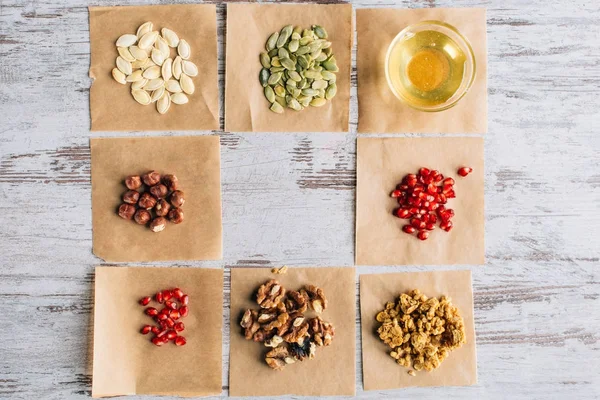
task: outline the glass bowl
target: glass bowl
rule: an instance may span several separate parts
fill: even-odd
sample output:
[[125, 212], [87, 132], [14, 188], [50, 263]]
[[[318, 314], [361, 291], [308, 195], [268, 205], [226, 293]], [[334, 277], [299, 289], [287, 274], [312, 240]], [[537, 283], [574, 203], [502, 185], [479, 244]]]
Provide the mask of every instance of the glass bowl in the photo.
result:
[[[385, 63], [385, 72], [388, 85], [395, 96], [409, 106], [418, 110], [428, 112], [436, 112], [446, 110], [456, 105], [459, 100], [463, 98], [473, 84], [476, 74], [476, 62], [472, 48], [468, 40], [453, 26], [443, 22], [430, 20], [410, 25], [404, 29], [394, 38], [387, 51]], [[433, 105], [428, 105], [411, 98], [406, 94], [406, 90], [398, 80], [394, 80], [391, 75], [392, 70], [399, 71], [401, 70], [398, 64], [398, 56], [394, 57], [395, 53], [400, 51], [402, 41], [410, 39], [417, 33], [422, 31], [434, 31], [445, 35], [452, 40], [465, 56], [463, 75], [460, 84], [451, 96], [441, 103]], [[405, 71], [398, 74], [407, 75]], [[435, 46], [435, 42], [431, 45]], [[408, 58], [412, 57], [413, 53]]]

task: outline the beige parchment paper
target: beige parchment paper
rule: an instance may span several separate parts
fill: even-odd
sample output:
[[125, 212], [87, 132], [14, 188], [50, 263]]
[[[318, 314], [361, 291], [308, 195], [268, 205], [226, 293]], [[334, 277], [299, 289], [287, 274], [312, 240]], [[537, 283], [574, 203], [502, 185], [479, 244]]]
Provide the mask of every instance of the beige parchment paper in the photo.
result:
[[[94, 317], [94, 343], [92, 397], [99, 397], [141, 394], [192, 396], [219, 395], [222, 391], [222, 327], [223, 273], [221, 269], [185, 268], [172, 268], [96, 267]], [[187, 342], [185, 346], [179, 347], [170, 342], [160, 348], [150, 342], [151, 335], [140, 335], [140, 328], [147, 324], [152, 325], [152, 319], [143, 313], [145, 308], [138, 303], [139, 299], [165, 289], [179, 287], [190, 296], [190, 314], [181, 320], [186, 326], [182, 333]]]
[[[236, 4], [228, 3], [227, 8], [226, 83], [225, 96], [225, 130], [247, 132], [347, 132], [349, 120], [351, 53], [353, 38], [352, 5], [348, 4]], [[287, 24], [298, 25], [307, 28], [314, 24], [322, 25], [327, 31], [340, 70], [337, 74], [337, 95], [325, 105], [317, 108], [309, 107], [299, 112], [286, 108], [284, 114], [277, 114], [269, 110], [269, 104], [264, 95], [263, 89], [258, 80], [260, 69], [259, 54], [264, 51], [267, 39], [273, 32], [279, 31]]]
[[[115, 262], [174, 260], [206, 260], [222, 258], [222, 231], [220, 181], [220, 144], [218, 136], [197, 136], [193, 137], [99, 138], [90, 140], [91, 152], [93, 253], [106, 261]], [[186, 200], [182, 208], [186, 219], [179, 225], [168, 223], [164, 231], [156, 233], [132, 221], [122, 219], [117, 214], [122, 194], [127, 190], [123, 181], [128, 175], [141, 174], [153, 169], [162, 174], [167, 173], [175, 174], [178, 178]]]
[[[437, 138], [358, 138], [357, 143], [357, 195], [356, 218], [356, 265], [432, 265], [455, 264], [484, 264], [484, 139], [476, 137], [441, 137]], [[396, 199], [391, 198], [390, 194], [407, 174], [416, 172], [422, 167], [436, 169], [446, 177], [454, 178], [457, 198], [449, 200], [445, 207], [455, 210], [455, 215], [452, 219], [454, 226], [450, 232], [441, 231], [438, 223], [426, 241], [417, 240], [416, 236], [404, 233], [401, 229], [409, 220], [397, 218], [392, 212], [398, 207]], [[473, 172], [465, 178], [459, 176], [456, 171], [463, 166], [473, 167]]]
[[[359, 117], [358, 128], [359, 133], [477, 133], [487, 133], [487, 60], [486, 11], [482, 8], [445, 8], [387, 9], [357, 9], [357, 62]], [[411, 108], [396, 98], [388, 86], [385, 74], [385, 57], [389, 46], [398, 33], [409, 25], [426, 20], [440, 20], [456, 27], [471, 43], [476, 58], [476, 78], [470, 90], [454, 107], [444, 111], [432, 113], [419, 111]]]
[[[477, 364], [473, 309], [473, 302], [471, 272], [463, 269], [463, 271], [449, 271], [373, 274], [360, 276], [360, 294], [363, 370], [363, 382], [365, 390], [378, 390], [400, 388], [415, 386], [462, 386], [475, 385], [477, 381]], [[453, 304], [458, 307], [465, 324], [467, 343], [450, 354], [437, 369], [430, 372], [422, 371], [413, 376], [408, 375], [409, 369], [397, 364], [389, 355], [391, 348], [380, 340], [377, 334], [377, 329], [380, 325], [375, 319], [376, 314], [383, 309], [387, 302], [395, 302], [400, 294], [413, 289], [418, 289], [429, 297], [445, 295], [451, 297]]]
[[[266, 396], [291, 395], [319, 396], [336, 395], [355, 395], [355, 268], [290, 268], [287, 273], [282, 275], [272, 274], [268, 268], [232, 268], [231, 273], [231, 307], [230, 372], [229, 383], [231, 396]], [[297, 290], [307, 284], [312, 284], [322, 288], [328, 300], [328, 308], [320, 315], [324, 320], [332, 323], [336, 329], [333, 343], [327, 347], [318, 347], [315, 358], [287, 366], [283, 371], [274, 371], [265, 364], [264, 357], [268, 349], [262, 344], [245, 340], [239, 323], [244, 311], [249, 308], [258, 309], [255, 299], [257, 288], [269, 279], [277, 279], [286, 289]], [[309, 310], [305, 315], [311, 318], [317, 314]]]
[[[219, 100], [217, 66], [216, 9], [215, 5], [191, 5], [93, 7], [89, 7], [91, 60], [89, 76], [94, 79], [90, 93], [91, 131], [172, 130], [208, 130], [219, 129]], [[161, 115], [157, 112], [155, 103], [143, 107], [132, 98], [130, 91], [130, 84], [122, 85], [113, 80], [111, 73], [118, 55], [115, 42], [123, 34], [135, 33], [140, 25], [147, 21], [153, 22], [155, 31], [166, 27], [173, 30], [190, 44], [191, 50], [190, 60], [198, 66], [198, 76], [192, 78], [196, 88], [187, 105], [172, 105], [166, 114]], [[171, 56], [176, 56], [173, 48]]]

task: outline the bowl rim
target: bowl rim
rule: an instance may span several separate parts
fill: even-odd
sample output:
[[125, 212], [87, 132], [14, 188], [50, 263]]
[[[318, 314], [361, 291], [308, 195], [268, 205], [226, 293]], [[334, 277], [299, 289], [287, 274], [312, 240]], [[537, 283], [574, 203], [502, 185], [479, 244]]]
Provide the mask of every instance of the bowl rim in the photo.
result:
[[[450, 24], [439, 20], [424, 20], [407, 26], [398, 33], [391, 42], [387, 49], [385, 61], [385, 74], [388, 86], [394, 95], [405, 104], [414, 109], [426, 112], [437, 112], [446, 110], [455, 106], [469, 91], [475, 80], [477, 72], [477, 64], [474, 52], [470, 42], [457, 28]], [[394, 89], [390, 76], [389, 67], [390, 58], [392, 50], [397, 41], [409, 31], [417, 27], [427, 26], [425, 25], [436, 25], [450, 30], [458, 36], [463, 41], [466, 48], [472, 61], [472, 66], [473, 70], [468, 82], [462, 93], [450, 103], [431, 107], [424, 107], [413, 104]]]

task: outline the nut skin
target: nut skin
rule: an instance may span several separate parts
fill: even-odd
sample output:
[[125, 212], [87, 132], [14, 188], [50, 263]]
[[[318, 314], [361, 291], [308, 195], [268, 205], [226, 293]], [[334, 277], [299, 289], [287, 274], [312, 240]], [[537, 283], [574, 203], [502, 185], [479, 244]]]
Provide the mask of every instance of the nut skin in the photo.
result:
[[122, 200], [126, 203], [131, 204], [135, 204], [138, 202], [140, 195], [136, 190], [129, 190], [123, 194]]
[[159, 183], [161, 179], [161, 177], [159, 173], [153, 170], [152, 170], [141, 176], [144, 183], [148, 186], [153, 186]]
[[172, 223], [177, 224], [181, 223], [184, 219], [184, 214], [182, 209], [178, 208], [174, 208], [169, 211], [168, 216], [169, 219]]
[[140, 176], [136, 175], [130, 175], [132, 176], [128, 176], [125, 180], [125, 184], [127, 188], [131, 190], [135, 190], [141, 187], [142, 185], [142, 181]]
[[145, 209], [138, 209], [134, 215], [134, 219], [136, 223], [140, 225], [144, 225], [148, 223], [151, 219], [151, 215], [149, 211]]
[[118, 210], [118, 215], [122, 218], [127, 220], [131, 220], [133, 217], [136, 211], [136, 207], [135, 206], [130, 204], [124, 203], [125, 204], [121, 204]]
[[179, 185], [178, 179], [175, 175], [169, 174], [165, 175], [164, 175], [162, 179], [163, 183], [167, 187], [170, 192], [177, 190]]
[[175, 207], [180, 207], [184, 204], [185, 200], [183, 191], [177, 190], [171, 194], [170, 199], [171, 204]]
[[152, 195], [158, 199], [161, 199], [167, 196], [168, 192], [167, 186], [166, 186], [162, 184], [158, 184], [156, 185], [151, 187], [149, 191]]
[[150, 223], [149, 227], [152, 232], [160, 232], [164, 230], [166, 226], [167, 220], [163, 217], [158, 217], [154, 219]]
[[164, 199], [159, 199], [156, 204], [154, 210], [157, 216], [163, 217], [167, 216], [171, 208], [171, 205]]
[[138, 206], [141, 208], [147, 209], [148, 210], [153, 208], [156, 204], [157, 200], [151, 194], [146, 192], [142, 194], [138, 202]]

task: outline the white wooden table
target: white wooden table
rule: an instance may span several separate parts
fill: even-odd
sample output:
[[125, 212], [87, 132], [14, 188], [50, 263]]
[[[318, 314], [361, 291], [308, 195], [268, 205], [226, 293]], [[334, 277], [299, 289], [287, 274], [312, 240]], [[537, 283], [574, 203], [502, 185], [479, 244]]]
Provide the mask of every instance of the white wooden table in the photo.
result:
[[[381, 393], [362, 391], [359, 341], [357, 345], [357, 397], [477, 399], [484, 398], [538, 399], [574, 396], [579, 399], [600, 398], [600, 131], [600, 2], [592, 0], [457, 0], [399, 1], [357, 0], [355, 7], [487, 6], [488, 12], [489, 80], [489, 132], [486, 136], [486, 266], [473, 268], [479, 375], [479, 385], [465, 388], [424, 388]], [[89, 90], [88, 3], [76, 0], [0, 0], [0, 267], [0, 398], [47, 399], [87, 399], [91, 391], [90, 326], [94, 266], [103, 262], [91, 254]], [[344, 265], [353, 264], [356, 109], [356, 83], [354, 78], [350, 134], [233, 134], [225, 132], [194, 132], [221, 134], [224, 241], [223, 262], [195, 262], [182, 265], [225, 267], [227, 299], [231, 266]], [[225, 324], [223, 351], [224, 371], [223, 396], [227, 395], [229, 312], [227, 300], [222, 311]], [[220, 79], [223, 84], [224, 5], [219, 2]], [[158, 0], [96, 0], [93, 5], [158, 4]], [[359, 267], [359, 273], [426, 269], [417, 267]], [[190, 132], [158, 132], [151, 135], [184, 135]], [[106, 132], [97, 136], [124, 135]], [[137, 137], [148, 133], [130, 132]]]

